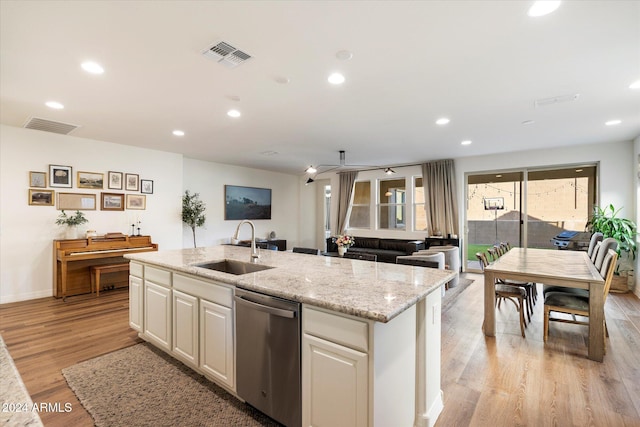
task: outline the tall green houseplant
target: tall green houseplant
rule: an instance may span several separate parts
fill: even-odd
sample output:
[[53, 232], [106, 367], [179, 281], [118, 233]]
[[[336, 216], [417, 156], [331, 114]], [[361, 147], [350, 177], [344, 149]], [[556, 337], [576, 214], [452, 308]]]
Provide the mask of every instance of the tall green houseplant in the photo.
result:
[[599, 232], [603, 233], [604, 238], [612, 237], [618, 241], [618, 253], [628, 253], [632, 259], [635, 259], [637, 248], [636, 244], [637, 228], [636, 224], [632, 220], [617, 217], [620, 209], [616, 210], [612, 204], [604, 208], [595, 207], [593, 216], [587, 224], [587, 228], [592, 232]]
[[191, 194], [187, 189], [182, 198], [182, 221], [192, 229], [193, 236], [194, 248], [196, 247], [196, 227], [200, 227], [204, 225], [206, 218], [204, 213], [206, 208], [206, 204], [199, 199], [199, 193], [195, 193]]

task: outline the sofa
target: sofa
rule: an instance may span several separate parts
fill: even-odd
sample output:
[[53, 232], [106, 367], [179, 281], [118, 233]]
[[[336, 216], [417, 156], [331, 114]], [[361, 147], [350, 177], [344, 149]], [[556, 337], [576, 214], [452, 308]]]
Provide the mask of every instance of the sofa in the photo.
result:
[[[396, 256], [402, 256], [411, 255], [415, 252], [425, 249], [425, 242], [422, 240], [415, 240], [393, 239], [369, 237], [360, 237], [354, 236], [355, 244], [348, 249], [349, 252], [368, 254], [373, 254], [377, 256], [377, 262], [396, 263]], [[335, 238], [327, 238], [327, 252], [337, 252], [337, 246], [334, 242]]]

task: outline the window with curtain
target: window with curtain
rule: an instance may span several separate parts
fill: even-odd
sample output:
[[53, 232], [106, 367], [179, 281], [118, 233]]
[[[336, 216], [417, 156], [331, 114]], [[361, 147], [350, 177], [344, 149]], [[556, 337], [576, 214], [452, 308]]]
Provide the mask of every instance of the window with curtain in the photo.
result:
[[387, 229], [402, 230], [406, 229], [406, 183], [404, 178], [400, 179], [380, 180], [378, 188], [378, 229]]
[[371, 181], [356, 181], [354, 186], [353, 201], [349, 218], [349, 228], [370, 229], [371, 191]]
[[413, 229], [415, 231], [427, 231], [427, 224], [425, 206], [425, 202], [423, 182], [422, 177], [414, 177], [413, 211], [413, 216], [414, 220]]

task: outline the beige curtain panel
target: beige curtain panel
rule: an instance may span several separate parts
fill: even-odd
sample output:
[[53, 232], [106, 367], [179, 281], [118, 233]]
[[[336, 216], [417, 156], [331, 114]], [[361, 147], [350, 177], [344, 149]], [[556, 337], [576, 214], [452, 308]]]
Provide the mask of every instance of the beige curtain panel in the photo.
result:
[[451, 234], [459, 235], [458, 230], [458, 213], [456, 189], [454, 161], [450, 159], [424, 163], [422, 167], [423, 182], [425, 199], [425, 208], [428, 232], [431, 236], [439, 232], [444, 236]]
[[339, 175], [339, 186], [338, 209], [337, 234], [343, 234], [346, 227], [348, 210], [354, 187], [354, 185], [357, 175], [357, 171], [350, 171], [348, 172], [341, 172]]

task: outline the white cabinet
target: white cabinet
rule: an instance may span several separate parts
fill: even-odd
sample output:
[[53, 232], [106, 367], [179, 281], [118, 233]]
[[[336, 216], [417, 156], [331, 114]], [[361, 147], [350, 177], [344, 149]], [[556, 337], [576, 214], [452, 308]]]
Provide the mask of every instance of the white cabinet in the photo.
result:
[[141, 333], [143, 329], [143, 282], [142, 278], [129, 275], [129, 323], [131, 328]]
[[303, 306], [302, 371], [303, 426], [343, 426], [360, 427], [369, 425], [369, 322], [362, 321]]
[[[303, 426], [341, 426], [350, 427], [373, 426], [413, 426], [417, 417], [423, 418], [422, 414], [418, 415], [416, 405], [416, 388], [418, 384], [416, 370], [416, 307], [411, 307], [389, 322], [384, 324], [322, 309], [303, 305], [302, 321], [303, 325], [302, 348], [302, 382]], [[417, 425], [434, 425], [428, 421]]]
[[171, 273], [167, 271], [147, 266], [144, 267], [144, 334], [146, 338], [164, 350], [171, 351], [172, 325], [171, 279]]
[[[217, 382], [233, 391], [235, 387], [234, 313], [233, 308], [233, 289], [230, 285], [220, 284], [181, 274], [173, 273], [173, 286], [174, 292], [181, 296], [179, 299], [184, 319], [179, 329], [174, 322], [174, 340], [181, 341], [185, 344], [190, 343], [192, 339], [196, 341], [195, 348], [200, 348], [197, 356], [190, 360], [191, 363], [195, 362], [198, 370]], [[186, 307], [197, 302], [195, 325], [189, 329], [186, 318], [192, 315], [191, 307]], [[195, 333], [194, 337], [184, 338], [179, 335]], [[179, 347], [178, 343], [174, 343], [174, 352]], [[185, 348], [180, 348], [183, 353]]]
[[197, 368], [198, 365], [198, 341], [199, 337], [198, 318], [198, 298], [173, 289], [172, 297], [173, 321], [173, 347], [172, 351], [175, 356], [187, 364]]
[[303, 334], [303, 371], [306, 377], [303, 381], [303, 426], [360, 426], [364, 427], [368, 425], [368, 354], [306, 334]]
[[209, 301], [200, 300], [200, 366], [203, 371], [232, 389], [235, 389], [234, 361], [233, 318], [233, 313], [232, 309]]
[[143, 265], [132, 261], [129, 266], [129, 323], [131, 328], [139, 332], [143, 332], [143, 312], [144, 308], [143, 303], [143, 296], [144, 292], [143, 287]]

